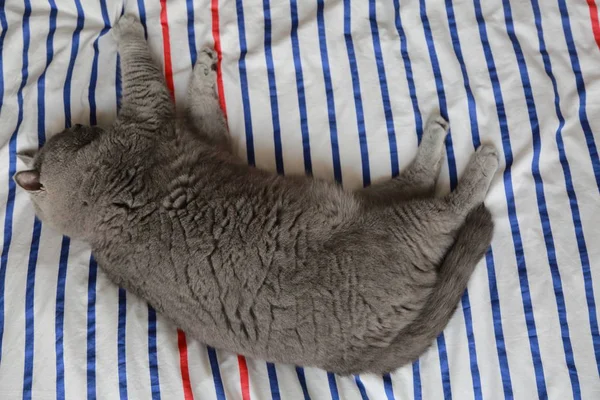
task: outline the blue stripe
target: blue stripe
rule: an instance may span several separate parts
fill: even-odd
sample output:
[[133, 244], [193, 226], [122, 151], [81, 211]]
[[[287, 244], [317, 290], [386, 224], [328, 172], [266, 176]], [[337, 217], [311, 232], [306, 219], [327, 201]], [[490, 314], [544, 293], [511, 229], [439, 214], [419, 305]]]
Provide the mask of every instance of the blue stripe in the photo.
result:
[[466, 334], [468, 342], [468, 349], [469, 353], [470, 367], [474, 397], [476, 399], [483, 399], [480, 375], [478, 365], [476, 348], [474, 334], [472, 319], [471, 308], [468, 291], [466, 290], [462, 297], [461, 301], [465, 322]]
[[[420, 14], [428, 49], [432, 70], [434, 75], [440, 110], [440, 114], [444, 119], [449, 120], [448, 114], [443, 80], [434, 42], [426, 10], [425, 0], [419, 0], [420, 4]], [[451, 189], [455, 188], [457, 184], [457, 174], [452, 142], [451, 134], [449, 131], [446, 141], [446, 150], [448, 161], [450, 184]]]
[[355, 375], [354, 378], [362, 400], [369, 400], [365, 387], [359, 375]]
[[98, 45], [100, 38], [106, 34], [111, 27], [107, 9], [106, 0], [100, 0], [101, 13], [103, 19], [104, 25], [98, 36], [96, 38], [93, 43], [93, 51], [94, 51], [90, 81], [90, 85], [88, 93], [88, 99], [90, 107], [90, 125], [97, 125], [96, 99], [96, 95], [95, 93], [98, 75], [98, 67], [99, 49]]
[[308, 121], [304, 83], [299, 41], [298, 34], [298, 25], [299, 25], [297, 9], [297, 0], [290, 0], [291, 18], [291, 37], [293, 57], [296, 76], [296, 81], [301, 127], [305, 174], [312, 175], [312, 167]]
[[[96, 291], [97, 265], [93, 257], [90, 261], [88, 283], [88, 299], [87, 322], [87, 399], [96, 399], [96, 315], [95, 311], [96, 305]], [[93, 46], [94, 54], [92, 64], [92, 68], [88, 93], [88, 100], [90, 108], [90, 125], [97, 125], [96, 94], [96, 89], [98, 74], [98, 64], [99, 52], [98, 43], [100, 38], [107, 33], [110, 28], [110, 23], [106, 4], [105, 0], [101, 0], [100, 3], [104, 26], [94, 41]], [[78, 5], [78, 17], [84, 18], [83, 10]]]
[[535, 181], [536, 195], [550, 270], [552, 275], [555, 296], [561, 328], [561, 332], [566, 364], [569, 372], [574, 399], [581, 399], [581, 394], [579, 380], [577, 373], [570, 337], [566, 306], [563, 292], [561, 276], [559, 271], [551, 225], [546, 204], [544, 186], [540, 171], [541, 140], [539, 122], [528, 70], [520, 43], [515, 32], [511, 7], [509, 1], [503, 0], [505, 20], [507, 32], [512, 43], [518, 64], [522, 84], [526, 100], [532, 133], [533, 145], [532, 173]]
[[[300, 117], [302, 140], [304, 167], [306, 175], [312, 175], [312, 163], [308, 120], [302, 63], [301, 59], [299, 38], [298, 37], [298, 29], [299, 23], [298, 19], [297, 0], [290, 0], [291, 26], [291, 37], [292, 49], [296, 78], [296, 84]], [[297, 366], [296, 371], [303, 393], [305, 400], [310, 400], [305, 377], [304, 368]]]
[[[359, 138], [362, 160], [363, 186], [367, 186], [371, 183], [368, 149], [361, 92], [359, 75], [352, 38], [351, 15], [351, 5], [349, 0], [344, 0], [344, 35], [349, 59], [352, 78]], [[398, 155], [395, 132], [392, 110], [389, 98], [389, 94], [377, 23], [376, 8], [376, 2], [369, 0], [369, 16], [375, 55], [385, 116], [387, 125], [392, 177], [399, 175]], [[364, 386], [358, 374], [355, 378], [355, 380], [363, 398], [368, 399]], [[391, 385], [387, 385], [386, 378], [391, 379], [388, 373], [383, 379], [384, 384], [387, 396], [393, 398], [393, 390]], [[409, 64], [410, 66], [410, 60], [407, 58]]]
[[[147, 40], [148, 36], [147, 32], [146, 15], [146, 11], [145, 4], [144, 0], [137, 0], [138, 11], [139, 15], [140, 21], [144, 29], [145, 37]], [[124, 8], [123, 6], [123, 10], [124, 12]]]
[[[5, 13], [5, 0], [0, 0], [0, 26], [1, 30], [0, 35], [0, 55], [2, 55], [2, 52], [5, 38], [8, 30], [8, 26]], [[0, 113], [4, 103], [4, 85], [3, 62], [0, 56]]]
[[324, 16], [324, 0], [317, 0], [317, 20], [320, 52], [322, 65], [326, 96], [330, 131], [330, 135], [332, 154], [334, 173], [334, 178], [340, 185], [343, 181], [340, 160], [337, 126], [334, 95], [327, 46], [326, 32]]
[[474, 0], [475, 12], [479, 28], [481, 42], [483, 46], [496, 105], [506, 165], [503, 176], [508, 212], [516, 258], [522, 297], [524, 314], [528, 331], [529, 342], [533, 361], [537, 390], [539, 398], [546, 398], [547, 392], [542, 361], [539, 346], [528, 280], [526, 263], [514, 199], [511, 168], [513, 159], [503, 97], [493, 55], [490, 48], [485, 21], [482, 13], [480, 0]]
[[332, 400], [339, 400], [339, 393], [336, 380], [335, 374], [331, 373], [327, 373], [327, 376]]
[[390, 374], [389, 373], [384, 375], [383, 376], [384, 389], [386, 394], [387, 400], [395, 400], [395, 396], [394, 395], [392, 379]]
[[123, 288], [119, 288], [118, 293], [118, 327], [117, 338], [118, 342], [117, 346], [118, 350], [118, 363], [119, 389], [120, 399], [125, 400], [128, 398], [127, 389], [127, 377], [126, 354], [126, 315], [127, 309], [126, 292]]
[[303, 368], [296, 366], [296, 371], [300, 385], [302, 389], [304, 397], [305, 400], [310, 400], [311, 398], [309, 394], [305, 375], [305, 372]]
[[[17, 137], [19, 129], [23, 120], [23, 89], [27, 83], [28, 77], [28, 53], [30, 41], [29, 22], [29, 18], [31, 13], [30, 2], [26, 0], [22, 24], [23, 42], [21, 80], [17, 93], [18, 114], [16, 127], [9, 140], [9, 160], [8, 183], [8, 190], [4, 229], [4, 239], [0, 265], [0, 326], [0, 361], [1, 361], [4, 327], [4, 297], [6, 270], [7, 269], [9, 250], [12, 238], [13, 215], [14, 209], [14, 202], [16, 186], [13, 177], [16, 171], [16, 153]], [[4, 13], [4, 2], [2, 2], [2, 25], [6, 27], [6, 21]]]
[[41, 223], [39, 219], [35, 218], [33, 230], [33, 236], [30, 250], [27, 274], [25, 304], [25, 338], [24, 361], [23, 396], [23, 400], [30, 400], [32, 395], [33, 372], [34, 356], [34, 301], [35, 279], [36, 268], [38, 256], [40, 236], [41, 232]]
[[[408, 52], [408, 46], [405, 33], [402, 24], [400, 5], [399, 0], [393, 0], [395, 19], [394, 21], [397, 32], [400, 39], [400, 52], [402, 57], [407, 80], [408, 87], [415, 120], [415, 125], [418, 142], [420, 143], [423, 131], [423, 123], [417, 96], [416, 91], [416, 86], [414, 81], [410, 56]], [[419, 360], [415, 360], [412, 366], [413, 377], [414, 399], [419, 400], [421, 399], [421, 390], [420, 371]]]
[[[571, 176], [570, 169], [566, 156], [562, 139], [562, 126], [560, 132], [557, 132], [557, 141], [559, 149], [559, 155], [565, 176], [575, 228], [583, 273], [590, 326], [597, 368], [600, 375], [600, 339], [592, 277], [587, 249], [585, 242], [579, 211]], [[579, 111], [580, 123], [585, 134], [598, 188], [600, 189], [600, 167], [598, 163], [598, 157], [592, 131], [587, 118], [586, 105], [586, 93], [584, 80], [582, 75], [577, 53], [572, 34], [567, 6], [565, 0], [558, 0], [564, 33], [568, 48], [573, 71], [575, 75], [580, 104]], [[555, 85], [554, 78], [550, 68], [550, 74]], [[554, 96], [558, 96], [557, 90]]]
[[277, 91], [275, 73], [272, 54], [271, 43], [271, 23], [270, 0], [263, 0], [264, 28], [264, 41], [265, 57], [267, 68], [267, 75], [268, 79], [273, 131], [276, 167], [278, 174], [284, 174], [283, 154], [282, 147]]
[[[579, 111], [578, 113], [580, 122], [585, 138], [593, 168], [593, 171], [598, 189], [600, 190], [600, 161], [592, 129], [589, 123], [586, 107], [587, 97], [586, 87], [579, 60], [578, 54], [573, 36], [567, 4], [564, 0], [558, 0], [558, 6], [560, 11], [565, 40], [568, 48], [570, 61], [575, 78], [579, 101]], [[588, 307], [589, 305], [589, 295], [586, 284], [586, 294], [588, 294]]]
[[[454, 13], [454, 8], [451, 0], [445, 0], [448, 23], [452, 40], [454, 52], [460, 64], [463, 83], [467, 97], [470, 124], [472, 140], [474, 148], [480, 147], [480, 138], [475, 99], [470, 86], [470, 83], [463, 56]], [[470, 301], [468, 291], [465, 292], [461, 300], [465, 323], [466, 332], [468, 344], [472, 382], [475, 400], [483, 397], [482, 392], [481, 381], [477, 358], [477, 353], [475, 343]]]
[[[299, 38], [298, 37], [298, 28], [299, 24], [297, 6], [297, 0], [290, 0], [291, 26], [291, 39], [292, 49], [296, 78], [296, 83], [299, 109], [300, 117], [302, 140], [303, 153], [305, 174], [312, 175], [312, 163], [308, 120], [302, 63], [301, 59]], [[310, 396], [308, 392], [304, 370], [302, 367], [297, 366], [296, 371], [300, 386], [301, 386], [305, 400], [310, 400]]]
[[[490, 248], [486, 261], [493, 319], [496, 345], [503, 385], [503, 391], [506, 399], [512, 398], [512, 385], [504, 341], [501, 313], [496, 282], [495, 268], [493, 261], [492, 251]], [[446, 10], [455, 54], [460, 64], [465, 90], [467, 95], [472, 139], [474, 148], [480, 147], [480, 139], [475, 100], [471, 88], [457, 30], [452, 1], [446, 0]], [[482, 398], [481, 381], [477, 361], [476, 349], [474, 345], [474, 334], [472, 324], [472, 317], [467, 290], [462, 299], [462, 304], [466, 327], [469, 346], [470, 362], [474, 393], [476, 399]]]
[[152, 398], [154, 400], [161, 400], [161, 392], [158, 366], [157, 343], [157, 327], [156, 312], [152, 307], [148, 305], [148, 344], [149, 366], [150, 379]]
[[447, 353], [445, 339], [443, 332], [437, 337], [436, 340], [440, 362], [440, 366], [442, 383], [443, 390], [445, 399], [451, 399], [452, 397], [451, 387], [449, 366]]
[[499, 300], [499, 295], [496, 280], [495, 266], [492, 247], [490, 247], [485, 257], [488, 276], [488, 280], [490, 296], [496, 345], [504, 394], [505, 399], [513, 399], [512, 381], [508, 361], [505, 342], [503, 332], [502, 318]]
[[71, 95], [71, 83], [79, 46], [80, 33], [84, 26], [85, 16], [80, 0], [75, 0], [75, 3], [77, 11], [77, 24], [72, 36], [70, 60], [67, 70], [65, 85], [63, 91], [63, 101], [65, 105], [65, 123], [67, 127], [70, 127], [72, 122], [71, 117], [70, 97]]
[[57, 282], [57, 288], [55, 314], [55, 341], [56, 363], [56, 392], [57, 400], [65, 400], [65, 380], [64, 357], [64, 319], [65, 299], [66, 279], [70, 242], [69, 237], [63, 236], [61, 246]]
[[453, 4], [452, 0], [445, 0], [447, 16], [454, 52], [460, 65], [464, 86], [466, 92], [467, 98], [471, 132], [474, 149], [480, 147], [480, 138], [475, 99], [471, 89], [470, 82], [466, 68], [466, 64], [463, 55], [455, 17]]
[[[66, 279], [70, 242], [69, 238], [63, 237], [61, 245], [61, 253], [57, 281], [56, 307], [55, 311], [56, 361], [57, 374], [56, 375], [56, 383], [57, 399], [65, 399], [65, 393], [64, 347], [64, 318]], [[78, 15], [77, 24], [72, 36], [70, 57], [63, 93], [63, 100], [65, 120], [65, 127], [71, 126], [71, 105], [70, 101], [71, 93], [71, 84], [74, 67], [78, 52], [79, 42], [79, 36], [83, 26], [84, 20], [83, 11], [79, 0], [75, 0]]]
[[266, 363], [270, 387], [272, 399], [275, 400], [279, 400], [281, 399], [278, 382], [276, 368], [274, 364], [269, 362]]
[[[30, 250], [27, 277], [25, 316], [26, 320], [25, 327], [25, 336], [23, 394], [23, 399], [31, 399], [32, 393], [34, 354], [35, 354], [34, 343], [34, 301], [36, 268], [38, 256], [41, 231], [41, 221], [36, 217], [34, 222], [32, 240]], [[37, 86], [38, 129], [38, 147], [44, 146], [45, 138], [45, 79], [47, 70], [53, 58], [53, 40], [56, 27], [56, 19], [57, 11], [54, 3], [50, 2], [49, 30], [46, 42], [46, 62], [44, 70], [38, 79]], [[29, 5], [25, 3], [26, 7]]]
[[97, 269], [97, 264], [91, 256], [89, 267], [88, 284], [87, 324], [87, 400], [96, 399], [96, 291]]
[[[434, 75], [440, 110], [440, 115], [448, 121], [448, 115], [443, 80], [430, 27], [424, 0], [420, 0], [420, 14], [428, 49], [431, 64]], [[446, 399], [452, 399], [449, 365], [444, 334], [442, 333], [436, 338], [440, 362], [442, 384], [444, 395]], [[455, 189], [457, 182], [457, 175], [452, 143], [451, 135], [449, 132], [446, 141], [446, 148], [449, 170], [450, 185], [451, 189]], [[474, 348], [475, 343], [470, 341], [469, 346]]]
[[[160, 381], [158, 369], [157, 340], [157, 323], [155, 310], [148, 304], [148, 348], [149, 370], [151, 388], [152, 398], [154, 400], [160, 400], [161, 396], [160, 391]], [[145, 34], [146, 40], [148, 35], [147, 35], [146, 12], [144, 0], [138, 0], [137, 3], [140, 21], [143, 26]], [[120, 60], [118, 56], [118, 74], [120, 77]], [[118, 89], [117, 99], [122, 99], [122, 95]], [[120, 101], [118, 101], [117, 106], [120, 107]]]
[[252, 123], [251, 116], [247, 73], [245, 60], [247, 52], [243, 4], [242, 0], [236, 0], [237, 17], [240, 48], [240, 55], [238, 63], [238, 67], [240, 76], [240, 82], [245, 128], [247, 159], [248, 163], [253, 166], [256, 164], [254, 146]]
[[[119, 288], [118, 295], [119, 302], [118, 311], [118, 330], [117, 338], [119, 382], [119, 386], [120, 400], [126, 400], [128, 397], [127, 390], [126, 337], [127, 298], [126, 292], [123, 288]], [[115, 87], [116, 105], [118, 111], [120, 108], [122, 85], [120, 75], [120, 58], [117, 53], [116, 60]]]
[[193, 0], [186, 0], [187, 16], [188, 17], [187, 22], [188, 41], [191, 60], [192, 67], [196, 62], [197, 56], [197, 52], [195, 34], [194, 21], [195, 21]]
[[[149, 369], [152, 397], [153, 400], [160, 400], [160, 382], [158, 368], [157, 341], [157, 323], [155, 310], [148, 304], [148, 347]], [[137, 2], [140, 22], [143, 26], [145, 34], [145, 38], [147, 39], [147, 35], [146, 12], [144, 0], [138, 0]], [[119, 56], [118, 59], [118, 74], [120, 77], [120, 67]], [[118, 99], [123, 99], [119, 89], [118, 95]], [[118, 101], [117, 106], [120, 107], [120, 101]], [[122, 14], [124, 11], [123, 7]]]
[[57, 15], [58, 11], [54, 0], [49, 0], [50, 9], [49, 20], [49, 30], [46, 42], [46, 62], [44, 70], [40, 76], [37, 83], [38, 93], [38, 146], [41, 147], [44, 145], [46, 139], [45, 114], [45, 90], [46, 74], [49, 66], [53, 59], [54, 53], [54, 48], [53, 44], [55, 31], [57, 26]]
[[351, 0], [344, 0], [344, 35], [351, 73], [354, 99], [361, 156], [363, 186], [367, 186], [371, 184], [369, 155], [362, 99], [359, 75], [354, 46], [352, 38], [351, 15]]
[[422, 392], [420, 374], [420, 362], [421, 361], [417, 360], [412, 364], [413, 380], [413, 394], [414, 400], [421, 400], [422, 398]]
[[225, 400], [226, 398], [220, 371], [217, 354], [214, 348], [208, 346], [207, 349], [208, 355], [215, 388], [216, 396], [218, 400]]
[[394, 177], [399, 174], [399, 169], [398, 150], [397, 146], [393, 115], [388, 88], [386, 75], [377, 22], [376, 9], [376, 0], [369, 0], [369, 15], [374, 51], [378, 74], [383, 105], [387, 128], [391, 165], [391, 175]]
[[408, 47], [405, 33], [402, 24], [399, 0], [393, 0], [395, 17], [395, 24], [398, 35], [400, 39], [400, 50], [404, 65], [411, 102], [413, 109], [418, 140], [420, 142], [423, 130], [423, 123], [416, 93], [416, 87], [414, 81], [410, 57], [408, 51]]

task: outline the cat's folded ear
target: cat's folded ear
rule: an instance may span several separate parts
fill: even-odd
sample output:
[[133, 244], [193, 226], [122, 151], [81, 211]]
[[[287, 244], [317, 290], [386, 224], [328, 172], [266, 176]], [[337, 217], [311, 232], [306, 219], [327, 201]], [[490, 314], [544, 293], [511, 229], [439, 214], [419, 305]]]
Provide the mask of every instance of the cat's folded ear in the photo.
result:
[[25, 150], [17, 153], [17, 157], [29, 168], [33, 168], [33, 162], [36, 152], [35, 150]]
[[30, 192], [43, 190], [43, 186], [40, 181], [40, 173], [36, 170], [29, 170], [27, 171], [22, 171], [18, 173], [14, 176], [15, 182], [21, 187], [26, 190]]

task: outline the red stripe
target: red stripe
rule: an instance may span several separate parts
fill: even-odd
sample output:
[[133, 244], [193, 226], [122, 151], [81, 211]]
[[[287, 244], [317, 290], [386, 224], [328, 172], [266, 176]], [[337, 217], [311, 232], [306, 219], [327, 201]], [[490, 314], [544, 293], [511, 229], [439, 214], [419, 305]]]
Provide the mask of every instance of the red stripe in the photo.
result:
[[242, 400], [250, 400], [250, 392], [249, 375], [246, 360], [244, 356], [238, 355], [238, 361], [240, 376], [240, 381], [242, 396]]
[[[162, 29], [164, 66], [166, 83], [173, 99], [175, 99], [174, 90], [174, 85], [171, 54], [170, 41], [170, 37], [167, 12], [166, 0], [160, 0], [161, 9], [160, 16], [160, 20]], [[180, 366], [184, 396], [185, 400], [193, 400], [194, 398], [191, 386], [189, 371], [187, 345], [186, 336], [184, 332], [178, 329], [177, 331]]]
[[178, 337], [178, 344], [180, 359], [180, 365], [183, 387], [185, 400], [193, 400], [194, 398], [191, 386], [189, 373], [188, 362], [187, 345], [186, 340], [186, 336], [184, 332], [178, 329], [177, 331]]
[[594, 37], [598, 47], [600, 48], [600, 25], [598, 15], [598, 9], [595, 0], [587, 0], [589, 8], [592, 27]]
[[227, 119], [227, 115], [224, 91], [221, 66], [222, 62], [222, 52], [220, 36], [219, 15], [219, 11], [218, 0], [211, 0], [212, 26], [212, 31], [214, 42], [214, 48], [217, 54], [218, 59], [217, 68], [217, 85], [220, 102], [221, 107]]
[[[220, 36], [219, 5], [219, 0], [211, 0], [212, 27], [212, 31], [214, 43], [214, 49], [217, 54], [217, 86], [220, 104], [222, 111], [227, 119], [227, 114], [222, 74], [222, 52]], [[240, 383], [242, 396], [242, 400], [250, 400], [250, 392], [249, 373], [245, 357], [238, 355], [238, 364], [240, 376]]]
[[160, 0], [161, 10], [160, 15], [160, 19], [162, 30], [163, 42], [164, 64], [166, 83], [172, 97], [174, 98], [174, 87], [172, 65], [171, 57], [170, 40], [170, 35], [169, 30], [167, 13], [166, 0]]

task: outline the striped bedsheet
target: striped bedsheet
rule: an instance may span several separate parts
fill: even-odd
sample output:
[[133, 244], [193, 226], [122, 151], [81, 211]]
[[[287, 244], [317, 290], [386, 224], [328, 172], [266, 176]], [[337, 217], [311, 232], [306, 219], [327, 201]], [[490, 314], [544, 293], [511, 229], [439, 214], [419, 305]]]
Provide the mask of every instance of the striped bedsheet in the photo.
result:
[[[130, 0], [0, 0], [0, 223], [3, 233], [0, 273], [0, 399], [389, 399], [596, 399], [600, 398], [600, 340], [597, 301], [600, 291], [600, 163], [596, 142], [600, 141], [600, 24], [595, 0]], [[455, 185], [475, 146], [492, 141], [502, 152], [502, 162], [486, 201], [497, 223], [493, 244], [477, 268], [451, 322], [420, 360], [389, 375], [341, 377], [316, 369], [266, 363], [205, 347], [167, 323], [141, 300], [110, 283], [91, 258], [88, 246], [62, 237], [35, 219], [31, 204], [10, 178], [22, 166], [15, 156], [18, 150], [37, 148], [50, 135], [73, 123], [109, 124], [115, 117], [120, 95], [119, 61], [110, 29], [122, 12], [136, 14], [146, 26], [150, 47], [162, 66], [177, 103], [182, 106], [197, 49], [213, 45], [219, 53], [218, 88], [236, 152], [252, 165], [284, 174], [310, 174], [355, 188], [395, 176], [412, 160], [427, 117], [438, 112], [452, 121], [439, 188], [441, 194]]]

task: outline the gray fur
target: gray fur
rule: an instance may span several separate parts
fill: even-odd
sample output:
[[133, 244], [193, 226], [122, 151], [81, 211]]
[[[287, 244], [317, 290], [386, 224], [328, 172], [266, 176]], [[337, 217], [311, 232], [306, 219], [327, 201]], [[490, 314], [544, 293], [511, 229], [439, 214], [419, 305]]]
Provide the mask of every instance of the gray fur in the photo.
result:
[[470, 274], [490, 243], [493, 226], [490, 215], [482, 203], [499, 162], [494, 148], [485, 144], [476, 151], [455, 191], [439, 199], [432, 196], [442, 160], [447, 123], [437, 116], [428, 123], [414, 162], [396, 179], [351, 193], [336, 185], [304, 177], [282, 177], [247, 166], [229, 152], [226, 126], [215, 91], [215, 54], [209, 50], [201, 51], [194, 71], [185, 116], [177, 118], [160, 70], [153, 64], [140, 24], [130, 17], [123, 17], [117, 25], [123, 75], [123, 105], [116, 122], [109, 128], [75, 126], [56, 135], [33, 157], [31, 170], [18, 173], [14, 179], [29, 190], [38, 215], [47, 224], [68, 235], [89, 242], [102, 269], [116, 283], [142, 297], [166, 317], [194, 337], [211, 346], [270, 361], [315, 366], [337, 373], [387, 372], [416, 359], [445, 327], [466, 287]]

